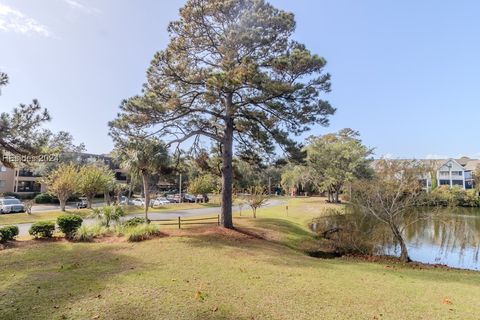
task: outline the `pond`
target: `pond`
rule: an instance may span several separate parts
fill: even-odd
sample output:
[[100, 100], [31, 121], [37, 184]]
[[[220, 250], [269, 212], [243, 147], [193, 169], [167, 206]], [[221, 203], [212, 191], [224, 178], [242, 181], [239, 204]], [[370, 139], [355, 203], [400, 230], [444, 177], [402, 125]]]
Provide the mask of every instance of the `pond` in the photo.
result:
[[[443, 264], [451, 267], [475, 270], [480, 270], [480, 209], [453, 208], [455, 209], [446, 209], [439, 214], [433, 215], [425, 220], [421, 220], [406, 228], [404, 235], [406, 239], [410, 256], [412, 260], [424, 263], [437, 264]], [[399, 250], [398, 246], [391, 244], [384, 249], [386, 254], [399, 255]]]
[[[415, 261], [423, 263], [448, 265], [450, 267], [467, 269], [480, 271], [480, 209], [460, 208], [454, 208], [452, 209], [444, 209], [410, 225], [405, 230], [404, 235], [408, 248], [410, 258]], [[399, 246], [391, 241], [386, 243], [380, 248], [379, 252], [383, 254], [399, 256], [400, 252]], [[314, 232], [317, 227], [315, 222], [311, 227]]]

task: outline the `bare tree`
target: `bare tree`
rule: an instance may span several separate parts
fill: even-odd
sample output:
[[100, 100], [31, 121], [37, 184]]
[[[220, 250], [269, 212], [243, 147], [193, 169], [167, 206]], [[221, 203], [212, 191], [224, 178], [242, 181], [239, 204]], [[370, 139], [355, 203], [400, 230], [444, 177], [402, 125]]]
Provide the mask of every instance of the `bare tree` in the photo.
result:
[[407, 262], [411, 261], [403, 235], [405, 228], [419, 220], [422, 214], [420, 210], [415, 210], [415, 207], [421, 205], [425, 199], [420, 180], [425, 173], [426, 168], [419, 162], [414, 160], [388, 160], [384, 159], [377, 162], [375, 166], [376, 173], [374, 178], [370, 180], [360, 180], [353, 184], [352, 193], [352, 203], [357, 209], [361, 210], [366, 214], [374, 217], [381, 222], [387, 225], [391, 231], [394, 238], [399, 244], [401, 251], [400, 258], [402, 262]]
[[250, 187], [249, 193], [246, 198], [248, 204], [252, 209], [253, 213], [253, 217], [256, 218], [256, 213], [257, 209], [264, 205], [268, 199], [268, 195], [266, 193], [264, 188], [260, 186], [256, 186], [251, 188]]

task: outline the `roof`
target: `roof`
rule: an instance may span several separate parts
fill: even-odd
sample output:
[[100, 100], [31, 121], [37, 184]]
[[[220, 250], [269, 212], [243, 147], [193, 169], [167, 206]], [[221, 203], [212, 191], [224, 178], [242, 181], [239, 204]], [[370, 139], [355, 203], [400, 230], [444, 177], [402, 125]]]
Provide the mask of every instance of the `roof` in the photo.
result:
[[[478, 166], [480, 166], [480, 159], [473, 159], [466, 157], [462, 157], [458, 159], [449, 158], [451, 159], [391, 159], [400, 161], [405, 160], [416, 160], [423, 163], [424, 165], [432, 168], [437, 170], [445, 163], [450, 160], [454, 160], [459, 164], [467, 171], [475, 171]], [[377, 163], [380, 159], [375, 159], [372, 164], [375, 169]]]

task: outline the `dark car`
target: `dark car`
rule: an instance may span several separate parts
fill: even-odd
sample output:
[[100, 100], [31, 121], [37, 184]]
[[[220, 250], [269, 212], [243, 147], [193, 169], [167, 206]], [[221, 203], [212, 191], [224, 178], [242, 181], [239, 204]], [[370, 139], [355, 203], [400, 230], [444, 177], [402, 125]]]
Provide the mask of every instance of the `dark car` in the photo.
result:
[[196, 201], [196, 197], [192, 195], [188, 194], [185, 194], [183, 198], [184, 200], [184, 202], [191, 203], [195, 203]]
[[79, 198], [79, 200], [76, 204], [77, 209], [87, 208], [88, 204], [87, 199], [85, 198]]

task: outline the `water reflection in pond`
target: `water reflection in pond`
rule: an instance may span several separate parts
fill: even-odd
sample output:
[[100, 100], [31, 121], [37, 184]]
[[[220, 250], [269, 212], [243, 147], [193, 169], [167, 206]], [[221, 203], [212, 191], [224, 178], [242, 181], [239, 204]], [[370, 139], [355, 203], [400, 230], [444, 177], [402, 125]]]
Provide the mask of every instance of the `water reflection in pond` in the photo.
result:
[[[480, 270], [480, 263], [479, 259], [480, 249], [480, 209], [468, 209], [456, 208], [454, 209], [446, 209], [442, 212], [420, 221], [406, 228], [405, 232], [405, 236], [408, 246], [410, 257], [415, 261], [426, 263], [443, 264], [452, 267], [476, 270]], [[391, 244], [386, 247], [384, 252], [388, 254], [399, 255], [399, 247]]]
[[[432, 264], [443, 264], [451, 267], [475, 270], [480, 270], [480, 209], [452, 208], [454, 209], [444, 209], [434, 214], [429, 215], [425, 218], [407, 226], [404, 233], [405, 238], [408, 247], [410, 258], [415, 261]], [[399, 247], [389, 239], [378, 252], [390, 255], [399, 255], [400, 251]], [[320, 225], [315, 223], [311, 225], [312, 230], [319, 231]], [[333, 217], [327, 217], [328, 220]]]

